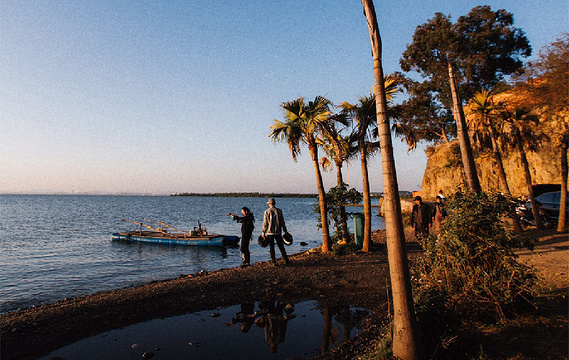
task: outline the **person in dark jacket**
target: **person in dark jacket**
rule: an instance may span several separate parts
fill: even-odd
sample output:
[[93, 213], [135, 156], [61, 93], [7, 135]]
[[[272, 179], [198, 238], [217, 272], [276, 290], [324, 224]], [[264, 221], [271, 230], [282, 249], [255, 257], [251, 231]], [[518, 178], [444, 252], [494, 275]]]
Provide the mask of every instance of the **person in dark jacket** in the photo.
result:
[[241, 240], [240, 249], [242, 257], [242, 268], [250, 265], [250, 256], [249, 245], [252, 235], [254, 228], [254, 217], [252, 213], [248, 207], [243, 207], [241, 210], [243, 216], [241, 217], [235, 214], [227, 213], [227, 215], [233, 217], [231, 218], [242, 224], [241, 231], [242, 235]]
[[413, 206], [411, 218], [411, 225], [415, 230], [415, 235], [418, 240], [426, 239], [429, 234], [429, 229], [432, 224], [432, 212], [430, 206], [422, 202], [422, 198], [419, 196], [414, 197], [415, 205]]

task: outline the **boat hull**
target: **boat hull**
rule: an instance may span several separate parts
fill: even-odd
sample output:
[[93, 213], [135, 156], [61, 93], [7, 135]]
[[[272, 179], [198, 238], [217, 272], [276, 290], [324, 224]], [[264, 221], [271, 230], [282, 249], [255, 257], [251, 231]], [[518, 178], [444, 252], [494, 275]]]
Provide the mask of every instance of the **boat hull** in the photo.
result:
[[225, 246], [232, 246], [237, 245], [239, 241], [239, 237], [235, 236], [219, 235], [193, 236], [184, 236], [153, 234], [146, 234], [138, 232], [130, 232], [126, 233], [113, 233], [111, 236], [111, 241], [135, 242], [155, 244], [191, 246], [220, 247]]

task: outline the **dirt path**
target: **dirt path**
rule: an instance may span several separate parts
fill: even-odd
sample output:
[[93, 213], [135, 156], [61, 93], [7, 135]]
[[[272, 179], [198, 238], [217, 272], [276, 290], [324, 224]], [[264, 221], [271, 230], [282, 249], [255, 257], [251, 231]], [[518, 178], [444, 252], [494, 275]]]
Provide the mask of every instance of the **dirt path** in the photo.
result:
[[533, 267], [538, 271], [538, 275], [543, 281], [544, 285], [554, 289], [567, 289], [569, 286], [569, 234], [558, 234], [552, 229], [548, 229], [540, 232], [534, 231], [533, 235], [538, 237], [539, 241], [533, 251], [525, 249], [518, 252], [520, 262]]

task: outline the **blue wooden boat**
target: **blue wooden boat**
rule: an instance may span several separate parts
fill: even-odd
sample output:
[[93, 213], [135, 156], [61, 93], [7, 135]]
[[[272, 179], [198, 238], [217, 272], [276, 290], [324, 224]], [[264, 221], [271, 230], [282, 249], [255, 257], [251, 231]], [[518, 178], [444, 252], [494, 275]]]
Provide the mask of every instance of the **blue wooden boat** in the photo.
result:
[[[140, 230], [136, 231], [122, 232], [113, 233], [111, 236], [112, 241], [135, 242], [170, 245], [195, 246], [221, 247], [224, 246], [233, 246], [238, 244], [240, 238], [237, 236], [233, 236], [214, 234], [209, 234], [206, 229], [201, 227], [200, 223], [198, 227], [195, 227], [193, 231], [185, 231], [177, 229], [160, 221], [145, 219], [146, 220], [155, 222], [161, 225], [157, 228], [143, 223], [126, 220], [122, 220], [124, 221], [140, 225]], [[148, 228], [150, 230], [142, 230], [142, 227]], [[173, 230], [177, 232], [168, 232]]]
[[207, 246], [211, 247], [228, 246], [233, 246], [238, 244], [240, 238], [236, 236], [220, 235], [216, 234], [198, 235], [191, 235], [183, 233], [169, 233], [150, 231], [132, 231], [130, 232], [114, 233], [110, 236], [112, 241], [136, 242], [159, 244], [190, 246]]

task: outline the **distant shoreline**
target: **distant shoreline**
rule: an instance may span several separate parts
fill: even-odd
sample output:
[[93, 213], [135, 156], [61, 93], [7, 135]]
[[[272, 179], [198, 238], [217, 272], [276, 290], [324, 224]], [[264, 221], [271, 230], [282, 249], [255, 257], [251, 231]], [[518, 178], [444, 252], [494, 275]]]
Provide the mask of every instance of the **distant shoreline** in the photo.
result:
[[[128, 196], [155, 197], [237, 197], [270, 198], [268, 197], [281, 198], [318, 198], [318, 194], [300, 193], [272, 193], [250, 192], [235, 192], [213, 193], [194, 193], [182, 192], [184, 193], [164, 194], [147, 194], [125, 193], [107, 193], [109, 194], [103, 193], [0, 193], [0, 196]], [[400, 191], [400, 198], [406, 198], [411, 197], [412, 192], [406, 191]], [[371, 193], [371, 198], [380, 198], [384, 195], [381, 193]]]
[[307, 198], [317, 198], [318, 194], [294, 193], [239, 193], [186, 193], [164, 194], [153, 194], [119, 193], [114, 194], [98, 193], [0, 193], [0, 196], [123, 196], [128, 197], [132, 196], [147, 197], [165, 197], [182, 196], [205, 197], [268, 197]]
[[[271, 197], [278, 198], [318, 198], [318, 194], [294, 193], [270, 193], [248, 192], [236, 192], [234, 193], [179, 193], [169, 195], [171, 196], [184, 196], [207, 197], [256, 197], [267, 198]], [[383, 194], [372, 193], [370, 198], [380, 198]], [[400, 196], [406, 195], [406, 192]]]
[[169, 195], [172, 196], [183, 196], [206, 197], [259, 197], [263, 198], [267, 197], [282, 198], [315, 198], [319, 195], [315, 194], [286, 193], [271, 193], [249, 192], [211, 193], [178, 193]]

